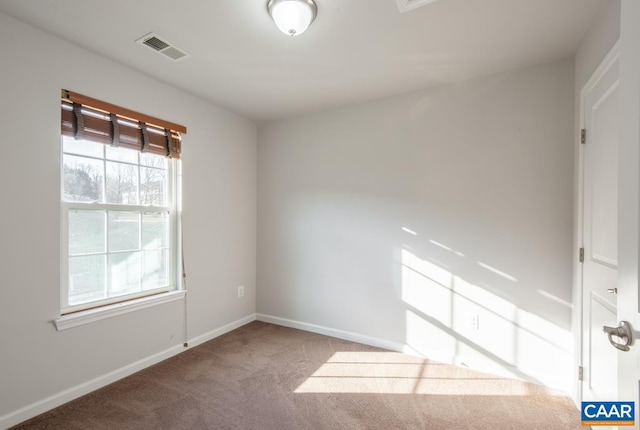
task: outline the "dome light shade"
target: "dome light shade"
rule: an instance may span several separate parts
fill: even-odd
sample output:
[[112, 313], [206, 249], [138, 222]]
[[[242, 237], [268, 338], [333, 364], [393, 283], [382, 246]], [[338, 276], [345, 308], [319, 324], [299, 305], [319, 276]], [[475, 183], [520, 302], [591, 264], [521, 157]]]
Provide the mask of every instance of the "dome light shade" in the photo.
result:
[[313, 0], [269, 0], [267, 7], [270, 15], [279, 29], [284, 33], [291, 36], [295, 36], [303, 33], [313, 21], [317, 14], [317, 6]]

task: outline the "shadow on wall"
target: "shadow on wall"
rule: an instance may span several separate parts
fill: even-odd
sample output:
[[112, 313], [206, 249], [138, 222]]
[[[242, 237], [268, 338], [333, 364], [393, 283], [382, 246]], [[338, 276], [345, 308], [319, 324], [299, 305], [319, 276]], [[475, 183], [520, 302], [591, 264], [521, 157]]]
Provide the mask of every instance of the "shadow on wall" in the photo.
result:
[[[406, 305], [406, 344], [410, 351], [440, 360], [482, 369], [501, 375], [514, 377], [554, 387], [566, 387], [571, 374], [569, 367], [572, 342], [570, 331], [520, 307], [491, 290], [498, 289], [472, 283], [455, 273], [451, 266], [430, 257], [424, 258], [410, 245], [406, 244], [395, 250], [395, 260], [400, 272], [400, 297]], [[495, 277], [498, 283], [517, 290], [519, 281], [515, 276], [481, 261], [475, 261], [464, 253], [432, 239], [425, 239], [431, 246], [447, 252], [452, 260], [457, 260], [458, 265], [475, 265], [486, 272], [487, 277]], [[539, 298], [570, 309], [572, 305], [543, 290], [536, 290]], [[402, 226], [402, 231], [408, 234], [407, 242], [419, 242], [419, 233]]]

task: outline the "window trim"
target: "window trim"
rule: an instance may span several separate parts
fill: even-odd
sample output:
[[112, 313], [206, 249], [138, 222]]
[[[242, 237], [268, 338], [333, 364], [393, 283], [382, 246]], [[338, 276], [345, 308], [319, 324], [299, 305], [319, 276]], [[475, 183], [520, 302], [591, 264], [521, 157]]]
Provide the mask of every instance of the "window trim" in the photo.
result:
[[157, 293], [153, 295], [111, 304], [63, 315], [52, 321], [58, 331], [60, 331], [87, 324], [131, 312], [136, 311], [163, 304], [186, 299], [187, 290], [183, 289], [177, 289], [167, 292]]
[[[58, 331], [139, 309], [180, 299], [186, 300], [186, 287], [184, 283], [184, 269], [182, 243], [182, 168], [180, 159], [182, 134], [186, 134], [186, 127], [63, 89], [61, 93], [61, 109], [60, 160], [60, 235], [60, 317], [53, 321]], [[68, 290], [69, 286], [68, 272], [69, 256], [68, 219], [70, 209], [91, 209], [99, 210], [154, 212], [169, 213], [169, 234], [167, 246], [169, 255], [168, 285], [155, 289], [69, 306]], [[167, 158], [167, 200], [162, 207], [155, 206], [81, 202], [68, 202], [64, 200], [64, 136], [91, 141], [108, 146], [129, 148], [138, 152], [155, 154]], [[102, 160], [108, 159], [104, 148]], [[107, 248], [104, 255], [110, 255]]]
[[[122, 204], [98, 203], [68, 202], [63, 200], [64, 186], [64, 175], [62, 171], [65, 155], [63, 142], [65, 135], [60, 135], [60, 156], [59, 165], [61, 170], [60, 181], [61, 239], [60, 300], [60, 317], [70, 316], [87, 311], [94, 311], [103, 308], [107, 313], [111, 313], [111, 306], [124, 304], [140, 299], [182, 290], [182, 278], [180, 271], [182, 267], [181, 226], [179, 220], [181, 216], [181, 160], [167, 158], [167, 206], [153, 206]], [[82, 209], [91, 210], [92, 207], [97, 210], [165, 212], [169, 212], [169, 258], [168, 277], [170, 281], [169, 285], [155, 289], [97, 300], [75, 305], [68, 305], [68, 290], [69, 286], [68, 271], [69, 256], [68, 221], [69, 211], [75, 209]], [[90, 159], [95, 157], [86, 156]], [[105, 158], [106, 153], [102, 153]]]

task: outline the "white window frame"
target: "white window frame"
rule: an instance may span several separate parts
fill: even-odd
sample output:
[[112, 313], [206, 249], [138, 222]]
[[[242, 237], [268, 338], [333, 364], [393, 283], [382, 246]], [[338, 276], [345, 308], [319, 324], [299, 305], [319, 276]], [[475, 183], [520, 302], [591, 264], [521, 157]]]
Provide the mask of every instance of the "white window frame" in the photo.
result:
[[[53, 322], [59, 330], [159, 304], [183, 298], [186, 292], [183, 290], [182, 279], [181, 223], [179, 222], [181, 214], [181, 160], [167, 158], [167, 206], [115, 204], [88, 202], [68, 202], [64, 200], [64, 136], [60, 136], [60, 165], [61, 242], [60, 317]], [[68, 268], [69, 256], [68, 223], [69, 211], [75, 209], [113, 211], [162, 212], [169, 212], [169, 230], [168, 285], [160, 288], [93, 301], [76, 305], [68, 305], [68, 289], [69, 285]], [[106, 164], [107, 159], [103, 148], [103, 158], [68, 153], [72, 155], [102, 161]], [[103, 187], [106, 186], [106, 176], [103, 182]], [[140, 174], [137, 179], [140, 183]]]

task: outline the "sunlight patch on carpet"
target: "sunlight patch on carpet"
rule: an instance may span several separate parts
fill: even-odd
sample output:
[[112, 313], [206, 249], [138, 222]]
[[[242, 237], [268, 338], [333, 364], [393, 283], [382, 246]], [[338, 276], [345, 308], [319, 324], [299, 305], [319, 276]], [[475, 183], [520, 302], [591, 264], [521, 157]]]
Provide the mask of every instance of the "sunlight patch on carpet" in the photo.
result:
[[392, 352], [343, 352], [336, 353], [297, 388], [294, 393], [349, 393], [372, 394], [406, 394], [478, 396], [524, 396], [543, 393], [553, 394], [552, 390], [521, 381], [497, 377], [461, 367], [436, 363], [416, 357]]

